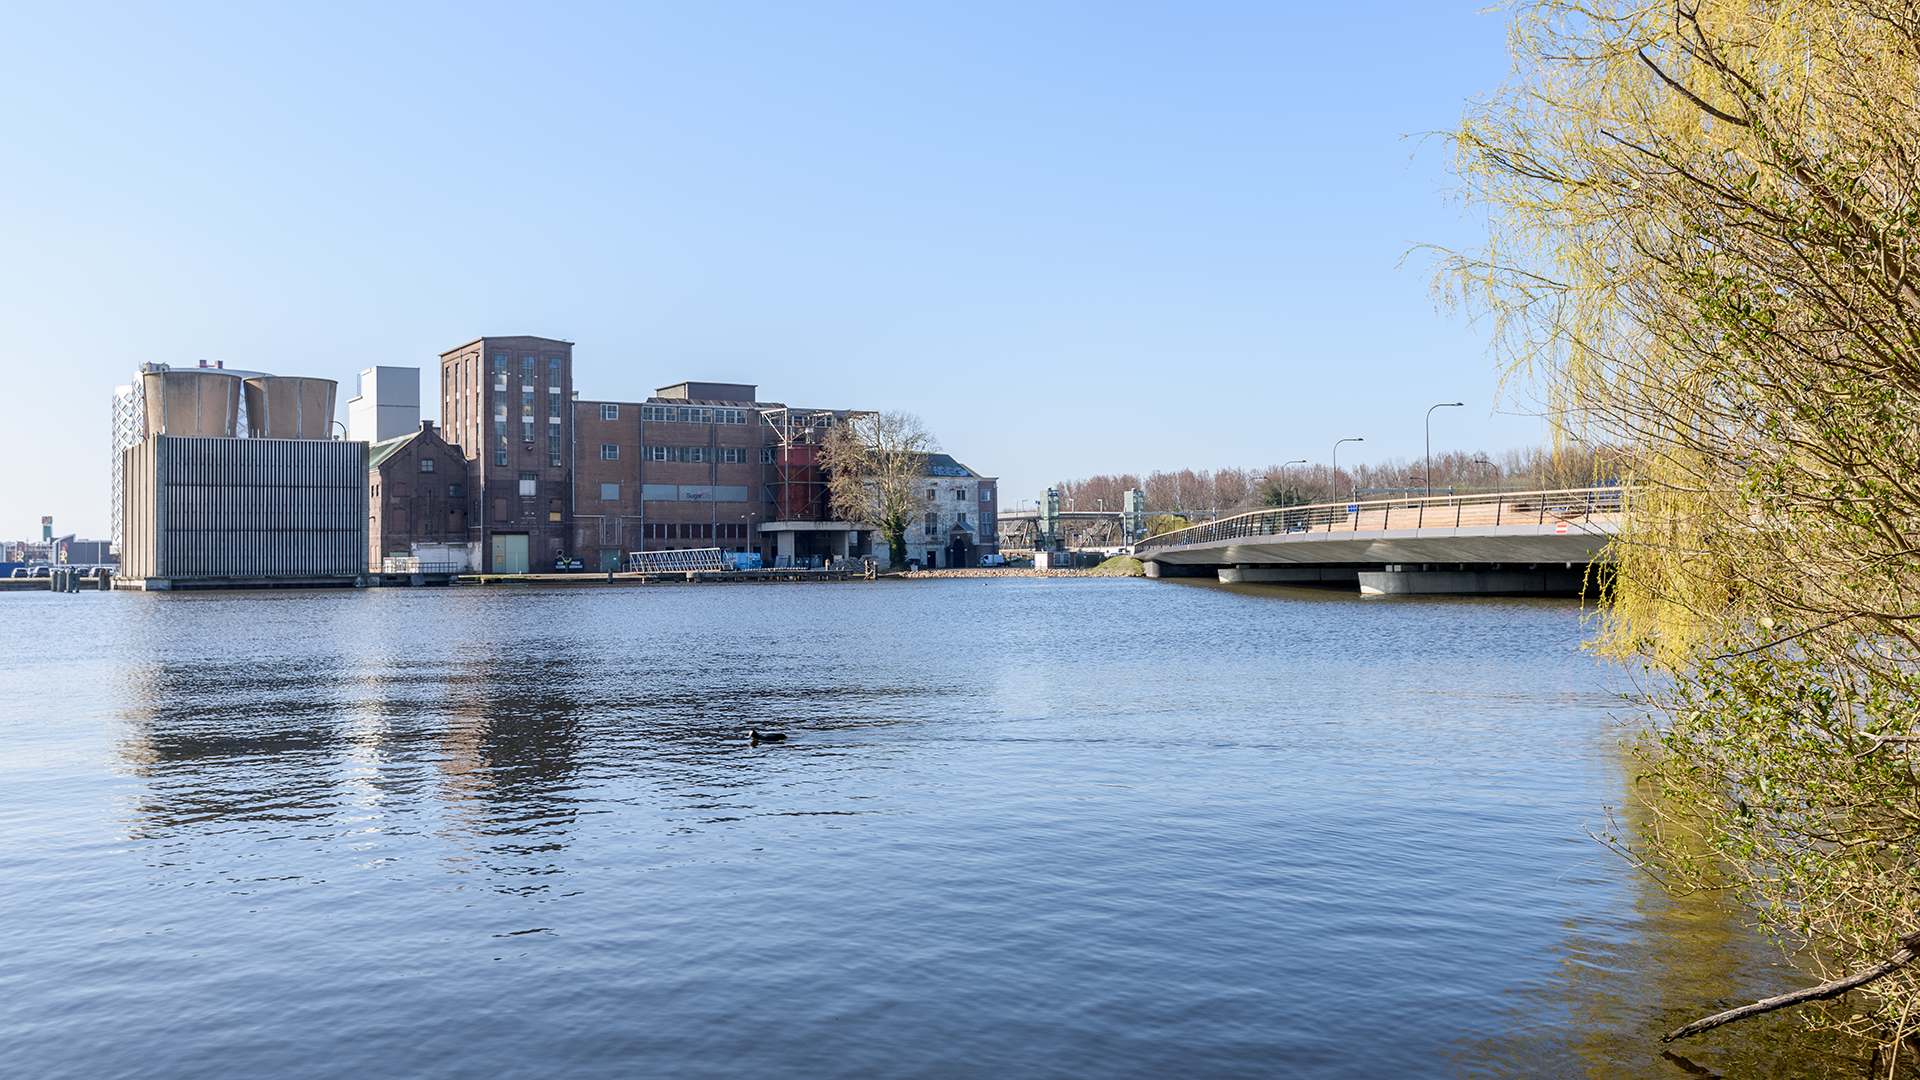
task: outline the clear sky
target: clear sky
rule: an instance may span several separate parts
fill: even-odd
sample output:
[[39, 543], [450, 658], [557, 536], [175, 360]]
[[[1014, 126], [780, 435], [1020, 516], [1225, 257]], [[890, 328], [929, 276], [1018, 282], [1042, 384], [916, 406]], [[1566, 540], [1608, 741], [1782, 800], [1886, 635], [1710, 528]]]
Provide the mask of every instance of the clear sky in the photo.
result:
[[1469, 407], [1434, 414], [1435, 447], [1498, 450], [1539, 441], [1543, 427], [1497, 389], [1482, 330], [1436, 313], [1422, 262], [1398, 263], [1415, 242], [1472, 243], [1476, 229], [1445, 196], [1445, 148], [1408, 137], [1455, 124], [1466, 98], [1491, 91], [1507, 71], [1503, 20], [1477, 0], [1393, 4], [878, 3], [478, 4], [11, 4], [0, 10], [9, 59], [0, 69], [0, 307], [13, 343], [0, 538], [37, 537], [39, 514], [87, 538], [107, 535], [109, 397], [140, 363], [224, 359], [228, 366], [339, 379], [342, 421], [357, 371], [374, 364], [420, 366], [429, 403], [435, 353], [480, 335], [533, 334], [574, 340], [582, 397], [633, 400], [683, 378], [758, 383], [765, 401], [917, 412], [958, 459], [1002, 479], [1004, 500], [1031, 498], [1051, 481], [1106, 471], [1323, 461], [1339, 437], [1345, 462], [1420, 455], [1426, 406], [1461, 399]]

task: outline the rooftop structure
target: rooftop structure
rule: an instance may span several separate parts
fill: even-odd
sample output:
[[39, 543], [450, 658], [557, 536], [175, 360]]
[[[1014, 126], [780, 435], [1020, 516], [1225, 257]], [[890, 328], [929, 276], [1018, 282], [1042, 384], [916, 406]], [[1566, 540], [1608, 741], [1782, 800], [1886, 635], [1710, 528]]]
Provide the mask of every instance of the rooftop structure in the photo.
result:
[[348, 401], [347, 438], [372, 444], [406, 436], [418, 430], [420, 422], [420, 370], [416, 367], [375, 366], [359, 372], [357, 395]]

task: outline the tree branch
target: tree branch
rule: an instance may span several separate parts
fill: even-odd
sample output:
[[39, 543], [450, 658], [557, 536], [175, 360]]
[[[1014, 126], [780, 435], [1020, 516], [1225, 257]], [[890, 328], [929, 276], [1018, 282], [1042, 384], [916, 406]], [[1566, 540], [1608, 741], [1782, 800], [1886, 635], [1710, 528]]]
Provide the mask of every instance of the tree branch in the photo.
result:
[[1661, 1042], [1669, 1042], [1754, 1016], [1809, 1001], [1830, 999], [1883, 977], [1905, 966], [1920, 954], [1920, 931], [1901, 938], [1902, 947], [1882, 963], [1852, 976], [1760, 1001], [1695, 1021], [1662, 1036]]

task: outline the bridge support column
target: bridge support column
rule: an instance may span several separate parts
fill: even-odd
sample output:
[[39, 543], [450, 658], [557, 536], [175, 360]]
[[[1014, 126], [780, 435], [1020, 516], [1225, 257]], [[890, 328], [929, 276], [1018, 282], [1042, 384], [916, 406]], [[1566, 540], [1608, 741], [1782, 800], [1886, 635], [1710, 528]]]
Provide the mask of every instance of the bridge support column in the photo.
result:
[[1347, 568], [1289, 567], [1228, 567], [1217, 570], [1219, 582], [1225, 583], [1266, 583], [1337, 584], [1352, 585], [1357, 582], [1359, 571]]
[[1571, 567], [1551, 566], [1490, 570], [1427, 570], [1390, 565], [1379, 571], [1358, 571], [1359, 591], [1364, 595], [1579, 595], [1587, 588], [1585, 568], [1577, 565]]
[[1144, 561], [1145, 576], [1152, 578], [1211, 576], [1215, 573], [1216, 567], [1204, 565], [1198, 566], [1175, 564], [1152, 560]]

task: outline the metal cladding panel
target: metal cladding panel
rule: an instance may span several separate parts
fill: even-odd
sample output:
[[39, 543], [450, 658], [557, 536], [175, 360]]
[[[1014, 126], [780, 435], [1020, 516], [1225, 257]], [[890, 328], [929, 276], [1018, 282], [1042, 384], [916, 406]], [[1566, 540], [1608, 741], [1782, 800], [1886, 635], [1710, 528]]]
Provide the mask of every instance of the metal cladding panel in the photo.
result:
[[[137, 476], [127, 500], [130, 536], [137, 520], [141, 530], [136, 558], [137, 576], [189, 580], [354, 577], [365, 573], [367, 536], [367, 480], [364, 443], [320, 440], [240, 439], [157, 437], [129, 452], [129, 474]], [[140, 508], [142, 498], [151, 498], [150, 525]]]

